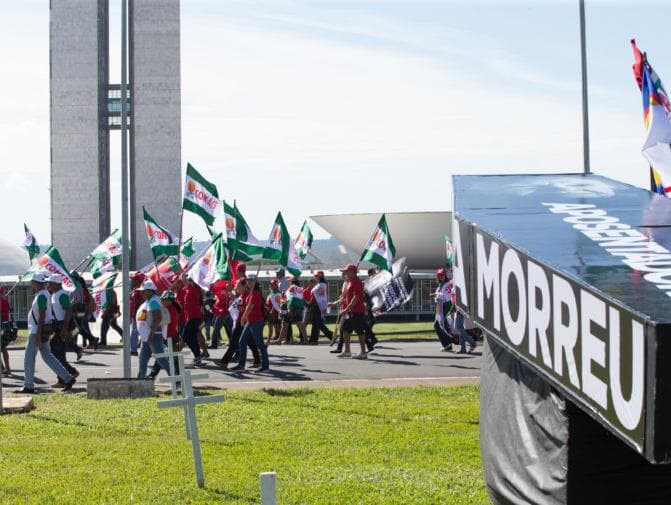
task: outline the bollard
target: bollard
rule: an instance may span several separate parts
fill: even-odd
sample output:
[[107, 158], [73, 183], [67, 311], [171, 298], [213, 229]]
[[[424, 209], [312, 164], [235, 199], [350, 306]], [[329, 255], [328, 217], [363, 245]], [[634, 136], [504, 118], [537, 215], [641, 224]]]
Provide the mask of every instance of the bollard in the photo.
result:
[[261, 501], [261, 505], [277, 505], [276, 494], [276, 472], [264, 472], [260, 474]]

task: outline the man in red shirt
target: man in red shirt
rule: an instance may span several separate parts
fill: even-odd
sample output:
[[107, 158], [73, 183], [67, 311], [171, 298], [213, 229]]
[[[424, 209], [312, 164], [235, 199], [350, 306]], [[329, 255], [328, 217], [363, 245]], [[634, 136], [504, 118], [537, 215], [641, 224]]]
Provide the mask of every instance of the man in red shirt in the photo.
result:
[[255, 275], [249, 275], [247, 281], [249, 284], [249, 290], [244, 296], [244, 302], [245, 308], [241, 318], [241, 322], [243, 329], [240, 339], [238, 354], [238, 365], [230, 370], [237, 371], [244, 370], [246, 365], [246, 355], [248, 342], [253, 341], [256, 345], [260, 352], [261, 358], [260, 367], [257, 372], [269, 371], [269, 362], [267, 348], [263, 338], [263, 328], [265, 321], [263, 308], [264, 304], [263, 296]]
[[185, 342], [194, 355], [194, 359], [193, 363], [196, 367], [202, 364], [202, 356], [199, 339], [200, 330], [200, 326], [202, 319], [202, 296], [200, 287], [189, 278], [184, 275], [182, 280], [183, 287], [179, 294], [181, 295], [181, 305], [183, 317], [186, 322], [184, 327], [183, 336]]
[[340, 313], [343, 320], [342, 327], [345, 349], [338, 357], [352, 357], [352, 355], [350, 351], [350, 339], [352, 332], [356, 332], [359, 338], [359, 342], [361, 347], [361, 353], [357, 355], [353, 356], [356, 359], [367, 359], [365, 339], [365, 335], [367, 327], [365, 319], [366, 308], [365, 303], [364, 287], [362, 281], [357, 277], [358, 267], [353, 264], [348, 264], [342, 271], [345, 279]]
[[210, 289], [216, 299], [213, 306], [214, 327], [213, 329], [211, 349], [217, 349], [221, 335], [221, 330], [223, 327], [230, 342], [232, 336], [233, 326], [233, 322], [228, 309], [230, 301], [227, 289], [227, 285], [226, 281], [221, 280], [211, 284]]

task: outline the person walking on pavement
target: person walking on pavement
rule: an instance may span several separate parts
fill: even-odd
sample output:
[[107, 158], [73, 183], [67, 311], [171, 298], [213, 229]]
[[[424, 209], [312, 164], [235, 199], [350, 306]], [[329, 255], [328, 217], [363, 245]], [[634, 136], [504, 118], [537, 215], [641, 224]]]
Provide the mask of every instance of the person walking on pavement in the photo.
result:
[[[47, 288], [50, 293], [52, 320], [52, 336], [50, 342], [52, 353], [68, 372], [74, 377], [79, 377], [79, 372], [67, 362], [66, 355], [66, 348], [70, 335], [69, 329], [72, 316], [72, 310], [68, 293], [62, 288], [62, 278], [59, 274], [54, 274], [49, 277], [48, 281]], [[61, 388], [65, 385], [59, 377], [57, 382], [51, 386], [54, 388]]]
[[1, 341], [0, 345], [2, 353], [3, 364], [2, 373], [5, 376], [11, 376], [12, 373], [10, 365], [8, 348], [9, 342], [6, 336], [11, 331], [13, 326], [11, 312], [11, 307], [2, 287], [0, 287], [0, 317], [2, 334], [0, 337]]
[[100, 345], [105, 346], [107, 345], [107, 334], [110, 327], [112, 327], [120, 336], [123, 341], [123, 330], [118, 326], [117, 319], [119, 316], [119, 308], [118, 301], [115, 289], [112, 287], [108, 287], [106, 291], [102, 308], [100, 341]]
[[[169, 323], [169, 312], [163, 307], [159, 298], [156, 293], [157, 288], [153, 281], [147, 280], [142, 283], [142, 295], [145, 301], [140, 306], [137, 311], [136, 316], [137, 327], [142, 345], [139, 358], [139, 363], [138, 378], [145, 378], [147, 371], [147, 365], [152, 354], [161, 354], [165, 352], [163, 340], [163, 327], [167, 327]], [[168, 360], [164, 357], [155, 358], [157, 363], [169, 374], [169, 365]]]
[[245, 308], [241, 318], [241, 322], [243, 329], [240, 339], [238, 354], [238, 365], [230, 370], [237, 371], [244, 370], [246, 366], [247, 343], [253, 340], [260, 353], [261, 361], [259, 365], [258, 372], [269, 371], [269, 361], [267, 349], [263, 337], [263, 328], [265, 321], [263, 310], [264, 301], [260, 286], [255, 275], [249, 275], [247, 281], [249, 284], [249, 290], [245, 296]]
[[433, 296], [435, 299], [435, 312], [434, 329], [442, 346], [442, 351], [447, 352], [452, 350], [452, 336], [446, 321], [447, 316], [452, 310], [452, 295], [451, 284], [448, 280], [447, 275], [447, 271], [444, 267], [437, 270], [436, 275], [438, 286]]
[[186, 344], [190, 349], [194, 356], [193, 366], [200, 366], [202, 363], [202, 355], [199, 337], [202, 318], [202, 306], [201, 289], [193, 280], [183, 275], [182, 301], [181, 305], [182, 309], [182, 313], [186, 322], [183, 333], [183, 337]]
[[130, 296], [130, 304], [131, 328], [130, 343], [132, 356], [138, 356], [139, 337], [135, 315], [138, 309], [143, 303], [144, 301], [141, 287], [146, 278], [146, 276], [142, 272], [138, 271], [131, 275], [132, 289]]
[[312, 313], [312, 322], [310, 338], [310, 343], [317, 345], [320, 331], [330, 340], [333, 338], [333, 332], [325, 325], [325, 319], [328, 307], [328, 290], [323, 271], [317, 271], [314, 276], [314, 284], [311, 290], [312, 300], [309, 309]]
[[[344, 320], [342, 328], [344, 343], [344, 351], [337, 357], [344, 358], [350, 357], [363, 360], [367, 358], [365, 335], [367, 330], [367, 326], [365, 320], [366, 307], [364, 297], [364, 287], [362, 282], [358, 277], [358, 267], [353, 264], [348, 264], [342, 271], [345, 276], [345, 284], [343, 288], [343, 298], [342, 303], [341, 316]], [[350, 351], [350, 337], [353, 332], [357, 333], [361, 349], [360, 354], [353, 356]]]
[[35, 362], [38, 350], [45, 364], [64, 382], [64, 391], [70, 391], [76, 380], [62, 365], [56, 358], [51, 351], [49, 340], [52, 319], [51, 308], [51, 298], [45, 286], [47, 276], [42, 272], [38, 271], [33, 274], [31, 281], [31, 285], [34, 295], [32, 303], [27, 318], [28, 330], [29, 334], [24, 356], [24, 385], [17, 393], [35, 394], [34, 382]]
[[217, 349], [221, 338], [221, 330], [224, 329], [229, 341], [231, 340], [233, 329], [233, 321], [229, 311], [229, 306], [230, 300], [227, 288], [227, 282], [223, 280], [219, 280], [211, 285], [210, 289], [214, 297], [214, 303], [212, 308], [213, 316], [213, 329], [210, 349]]
[[272, 279], [269, 284], [270, 290], [266, 300], [266, 306], [268, 313], [268, 323], [269, 331], [267, 341], [269, 345], [275, 336], [274, 342], [279, 343], [280, 335], [280, 314], [282, 302], [282, 294], [279, 289], [279, 284], [276, 279]]

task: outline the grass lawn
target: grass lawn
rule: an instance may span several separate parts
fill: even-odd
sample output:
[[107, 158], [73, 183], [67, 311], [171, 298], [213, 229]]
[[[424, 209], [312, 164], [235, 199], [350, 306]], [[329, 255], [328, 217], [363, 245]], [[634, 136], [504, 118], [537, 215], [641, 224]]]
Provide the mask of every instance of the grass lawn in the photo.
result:
[[487, 504], [481, 468], [478, 439], [478, 386], [380, 389], [306, 389], [227, 392], [225, 403], [197, 407], [206, 479], [205, 490], [196, 488], [190, 444], [185, 438], [182, 412], [176, 409], [158, 410], [155, 399], [91, 401], [82, 396], [57, 393], [36, 396], [37, 409], [28, 414], [0, 416], [0, 503], [223, 503], [240, 504], [259, 503], [258, 474], [263, 471], [278, 472], [278, 496], [280, 504]]

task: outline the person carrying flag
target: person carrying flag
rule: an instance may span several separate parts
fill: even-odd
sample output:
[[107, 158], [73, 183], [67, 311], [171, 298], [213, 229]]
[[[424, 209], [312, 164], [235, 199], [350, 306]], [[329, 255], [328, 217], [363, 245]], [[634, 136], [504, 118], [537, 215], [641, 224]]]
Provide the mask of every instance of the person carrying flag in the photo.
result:
[[436, 275], [438, 286], [433, 296], [435, 300], [435, 312], [434, 329], [442, 346], [442, 351], [447, 352], [452, 350], [452, 337], [449, 327], [446, 323], [446, 319], [448, 315], [452, 310], [452, 291], [450, 282], [448, 280], [447, 270], [444, 267], [437, 270]]
[[227, 282], [223, 280], [211, 284], [210, 289], [214, 296], [215, 300], [213, 307], [214, 324], [210, 349], [217, 349], [221, 335], [221, 328], [225, 330], [228, 340], [231, 341], [233, 330], [233, 321], [229, 311], [230, 298], [228, 293]]
[[[47, 288], [50, 293], [52, 320], [52, 336], [50, 342], [52, 353], [68, 372], [74, 377], [79, 377], [79, 372], [67, 362], [66, 355], [66, 347], [70, 337], [69, 327], [72, 316], [72, 309], [70, 301], [70, 297], [62, 287], [62, 278], [59, 274], [54, 274], [49, 277], [48, 281]], [[57, 388], [61, 388], [65, 386], [64, 382], [59, 378], [57, 382], [51, 386]]]
[[280, 321], [279, 317], [281, 308], [282, 298], [282, 294], [279, 288], [279, 284], [276, 279], [272, 279], [269, 284], [270, 290], [266, 300], [266, 305], [268, 313], [268, 317], [269, 333], [267, 342], [270, 343], [273, 339], [273, 335], [275, 338], [274, 342], [279, 342], [280, 336]]
[[314, 285], [311, 290], [312, 302], [309, 307], [312, 313], [312, 324], [309, 342], [317, 345], [320, 331], [330, 340], [333, 338], [333, 332], [326, 326], [325, 321], [326, 314], [328, 307], [328, 289], [323, 271], [317, 271], [314, 276]]
[[[367, 330], [365, 319], [366, 308], [365, 304], [364, 287], [362, 282], [358, 277], [358, 267], [353, 264], [348, 264], [340, 271], [344, 273], [345, 283], [343, 287], [343, 298], [341, 304], [341, 318], [345, 319], [342, 325], [342, 332], [344, 343], [344, 351], [337, 356], [343, 358], [351, 357], [363, 360], [367, 358], [365, 335]], [[353, 332], [357, 332], [361, 349], [360, 354], [352, 356], [350, 349], [350, 337]]]
[[269, 370], [269, 361], [267, 348], [263, 339], [263, 327], [265, 323], [263, 311], [264, 300], [256, 275], [249, 275], [247, 281], [249, 284], [249, 288], [245, 296], [245, 308], [241, 318], [241, 322], [243, 329], [240, 339], [238, 351], [238, 365], [232, 368], [233, 371], [240, 371], [245, 369], [247, 348], [248, 342], [253, 340], [260, 353], [260, 366], [257, 371], [264, 372]]

